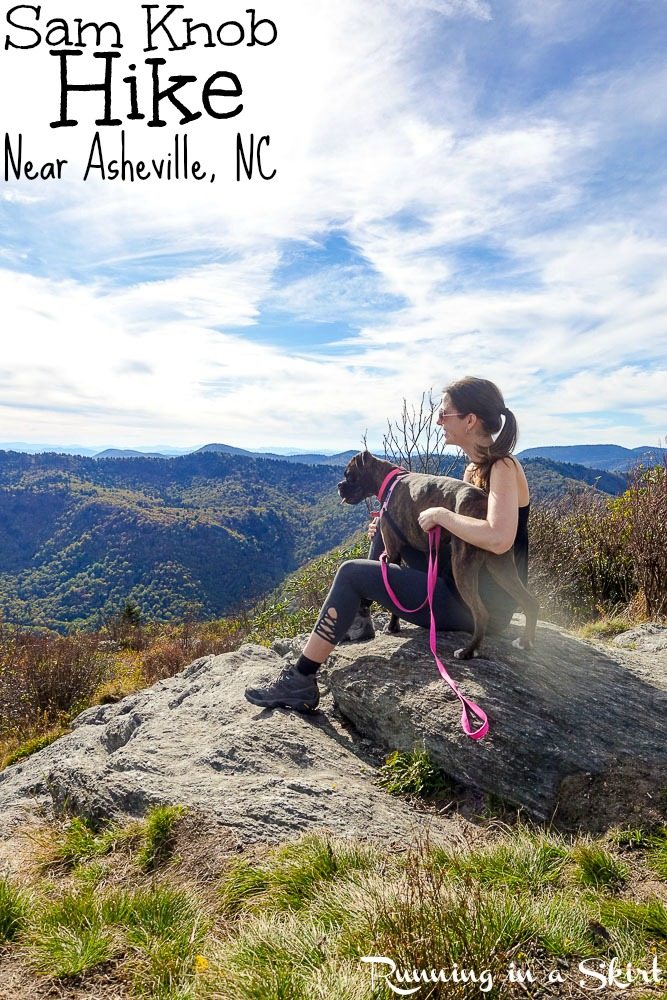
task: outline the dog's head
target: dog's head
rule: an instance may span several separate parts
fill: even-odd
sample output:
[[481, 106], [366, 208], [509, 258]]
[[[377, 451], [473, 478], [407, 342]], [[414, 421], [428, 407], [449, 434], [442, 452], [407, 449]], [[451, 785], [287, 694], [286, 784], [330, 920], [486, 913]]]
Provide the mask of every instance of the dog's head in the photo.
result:
[[370, 466], [374, 460], [372, 454], [366, 450], [358, 454], [351, 459], [345, 469], [343, 480], [338, 485], [338, 492], [343, 502], [354, 505], [366, 498], [374, 495], [377, 488], [373, 477], [370, 473]]

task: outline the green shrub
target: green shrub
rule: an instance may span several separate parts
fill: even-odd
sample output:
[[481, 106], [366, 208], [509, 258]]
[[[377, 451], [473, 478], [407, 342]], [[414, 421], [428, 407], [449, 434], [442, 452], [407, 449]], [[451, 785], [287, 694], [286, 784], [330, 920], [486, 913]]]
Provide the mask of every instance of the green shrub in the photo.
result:
[[619, 509], [613, 506], [615, 498], [609, 498], [590, 492], [575, 493], [556, 504], [536, 504], [530, 518], [531, 549], [530, 582], [545, 614], [558, 620], [580, 622], [592, 619], [602, 610], [612, 612], [628, 604], [637, 588], [631, 560], [627, 548], [628, 528]]
[[547, 616], [568, 622], [586, 622], [599, 614], [616, 619], [616, 627], [622, 627], [627, 609], [641, 608], [645, 618], [658, 617], [667, 613], [667, 464], [650, 468], [637, 468], [632, 475], [629, 488], [621, 496], [609, 497], [589, 490], [574, 492], [557, 503], [537, 503], [531, 512], [531, 584]]
[[99, 655], [99, 636], [95, 634], [77, 634], [70, 636], [42, 636], [16, 630], [0, 624], [0, 735], [10, 732], [23, 732], [33, 727], [39, 727], [43, 732], [61, 724], [63, 718], [85, 706], [101, 681], [105, 667], [104, 658]]
[[378, 783], [391, 795], [414, 795], [425, 797], [435, 795], [450, 789], [451, 785], [444, 773], [434, 765], [425, 747], [415, 747], [410, 751], [395, 751], [387, 757], [378, 774]]

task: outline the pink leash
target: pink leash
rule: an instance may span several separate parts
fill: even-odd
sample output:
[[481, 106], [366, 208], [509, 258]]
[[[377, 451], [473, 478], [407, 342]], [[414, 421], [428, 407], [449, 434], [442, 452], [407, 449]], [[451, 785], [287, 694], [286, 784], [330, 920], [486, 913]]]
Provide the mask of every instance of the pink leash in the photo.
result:
[[[464, 697], [437, 655], [435, 615], [433, 605], [435, 589], [437, 581], [438, 551], [440, 542], [441, 528], [438, 526], [429, 532], [429, 558], [427, 578], [427, 597], [416, 609], [405, 608], [398, 600], [390, 585], [388, 575], [388, 560], [386, 550], [380, 557], [382, 576], [388, 595], [400, 610], [411, 613], [421, 610], [428, 601], [430, 611], [430, 648], [442, 677], [448, 684], [462, 705], [461, 725], [465, 733], [474, 740], [479, 741], [487, 734], [489, 727], [487, 716], [481, 708], [473, 701]], [[473, 729], [469, 716], [469, 712], [479, 720], [481, 724], [478, 729]]]

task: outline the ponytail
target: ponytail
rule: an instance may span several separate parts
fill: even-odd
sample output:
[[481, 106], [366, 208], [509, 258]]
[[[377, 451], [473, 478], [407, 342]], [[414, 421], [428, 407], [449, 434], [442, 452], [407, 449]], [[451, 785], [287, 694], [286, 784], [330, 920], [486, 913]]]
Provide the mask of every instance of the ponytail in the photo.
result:
[[504, 418], [502, 429], [491, 445], [487, 448], [481, 461], [477, 463], [477, 474], [475, 478], [478, 484], [485, 492], [489, 492], [491, 470], [496, 461], [509, 457], [515, 448], [518, 436], [518, 429], [516, 419], [512, 411], [504, 406], [500, 413]]
[[515, 416], [505, 405], [499, 389], [493, 382], [473, 377], [466, 377], [455, 382], [444, 388], [442, 392], [449, 396], [459, 413], [475, 413], [488, 434], [497, 436], [486, 449], [477, 463], [472, 477], [475, 483], [488, 493], [492, 466], [499, 460], [510, 457], [517, 443], [518, 429]]

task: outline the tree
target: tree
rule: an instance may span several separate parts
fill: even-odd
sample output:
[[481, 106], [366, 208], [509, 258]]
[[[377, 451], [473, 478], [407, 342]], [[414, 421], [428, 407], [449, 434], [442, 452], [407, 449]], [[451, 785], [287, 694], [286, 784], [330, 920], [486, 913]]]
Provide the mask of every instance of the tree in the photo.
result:
[[432, 389], [427, 393], [423, 392], [418, 407], [414, 404], [409, 405], [404, 397], [400, 417], [395, 421], [387, 420], [388, 428], [383, 440], [385, 458], [401, 465], [409, 471], [445, 475], [449, 475], [459, 462], [462, 456], [460, 449], [454, 457], [445, 453], [444, 438], [436, 424], [439, 400], [433, 400]]
[[138, 627], [141, 623], [142, 616], [140, 607], [133, 601], [127, 600], [124, 605], [123, 609], [120, 614], [120, 625], [127, 627]]

